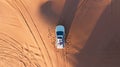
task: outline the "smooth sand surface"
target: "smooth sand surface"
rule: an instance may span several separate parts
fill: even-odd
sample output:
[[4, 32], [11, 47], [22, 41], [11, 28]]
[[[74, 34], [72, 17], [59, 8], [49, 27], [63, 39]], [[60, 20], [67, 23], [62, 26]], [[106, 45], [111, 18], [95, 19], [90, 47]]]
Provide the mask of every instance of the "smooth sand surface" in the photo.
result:
[[[0, 0], [0, 67], [120, 67], [120, 0]], [[61, 50], [56, 49], [55, 44], [55, 26], [59, 24], [61, 24], [65, 26], [66, 32], [66, 40], [65, 49]]]

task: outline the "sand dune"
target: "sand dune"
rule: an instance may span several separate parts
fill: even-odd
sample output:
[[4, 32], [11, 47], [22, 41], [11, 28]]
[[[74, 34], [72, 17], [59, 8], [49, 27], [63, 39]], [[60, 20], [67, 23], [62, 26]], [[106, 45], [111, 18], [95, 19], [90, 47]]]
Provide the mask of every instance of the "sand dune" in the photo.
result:
[[[120, 18], [119, 20], [120, 14], [120, 1], [118, 0], [1, 0], [0, 3], [0, 67], [120, 67], [120, 63], [119, 65], [120, 60], [119, 55], [120, 57]], [[65, 26], [66, 32], [66, 42], [65, 49], [61, 50], [56, 49], [55, 44], [55, 26], [59, 24], [61, 24]]]

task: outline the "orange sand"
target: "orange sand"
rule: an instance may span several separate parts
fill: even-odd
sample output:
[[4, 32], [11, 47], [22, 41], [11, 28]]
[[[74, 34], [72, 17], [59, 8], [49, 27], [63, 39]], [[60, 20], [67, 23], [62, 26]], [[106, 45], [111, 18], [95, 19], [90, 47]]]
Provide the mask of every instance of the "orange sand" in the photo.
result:
[[[0, 67], [120, 67], [120, 63], [119, 65], [120, 59], [120, 18], [119, 20], [120, 14], [120, 0], [1, 0], [0, 3]], [[55, 27], [57, 24], [61, 24], [65, 26], [66, 30], [66, 44], [65, 49], [61, 50], [56, 49], [55, 44], [55, 35], [54, 31]]]

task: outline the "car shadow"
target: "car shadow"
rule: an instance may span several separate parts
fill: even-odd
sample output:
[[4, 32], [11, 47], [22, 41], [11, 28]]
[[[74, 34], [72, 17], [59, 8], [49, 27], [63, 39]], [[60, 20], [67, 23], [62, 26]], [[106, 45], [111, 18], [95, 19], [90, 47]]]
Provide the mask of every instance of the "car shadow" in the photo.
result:
[[[81, 0], [65, 0], [65, 2], [62, 12], [61, 11], [60, 15], [56, 14], [56, 12], [54, 12], [53, 8], [52, 10], [52, 1], [48, 1], [45, 3], [40, 7], [40, 11], [46, 19], [50, 20], [51, 23], [49, 24], [63, 25], [65, 28], [65, 40], [66, 40], [69, 33], [70, 28], [74, 18], [75, 12], [76, 14], [77, 7], [80, 1]], [[57, 22], [56, 24], [56, 20], [58, 20]]]
[[75, 13], [77, 9], [77, 7], [79, 3], [80, 0], [66, 0], [65, 3], [65, 4], [60, 17], [58, 21], [58, 25], [63, 25], [65, 28], [65, 34], [66, 34], [65, 38], [66, 40], [69, 33], [70, 28], [74, 18]]

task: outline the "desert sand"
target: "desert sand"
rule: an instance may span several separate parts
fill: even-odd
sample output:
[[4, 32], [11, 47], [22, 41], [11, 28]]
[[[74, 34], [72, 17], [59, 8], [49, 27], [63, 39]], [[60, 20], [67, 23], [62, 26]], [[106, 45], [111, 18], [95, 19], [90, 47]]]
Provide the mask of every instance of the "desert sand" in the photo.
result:
[[[120, 0], [0, 0], [0, 67], [120, 67]], [[55, 26], [61, 24], [65, 26], [66, 32], [66, 41], [65, 48], [61, 50], [55, 48]]]

